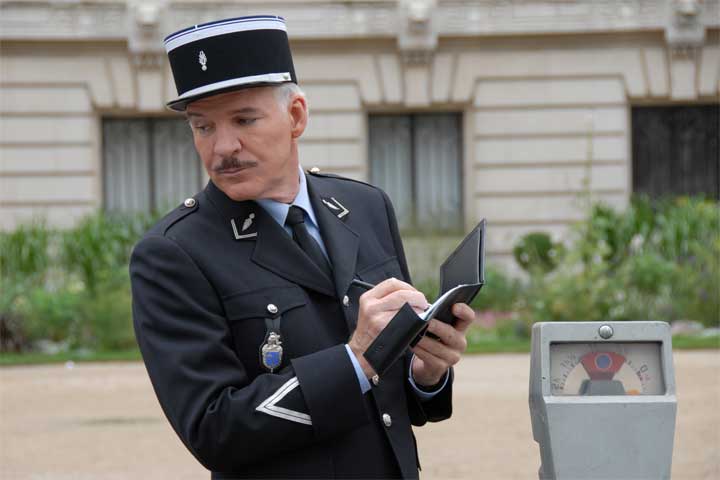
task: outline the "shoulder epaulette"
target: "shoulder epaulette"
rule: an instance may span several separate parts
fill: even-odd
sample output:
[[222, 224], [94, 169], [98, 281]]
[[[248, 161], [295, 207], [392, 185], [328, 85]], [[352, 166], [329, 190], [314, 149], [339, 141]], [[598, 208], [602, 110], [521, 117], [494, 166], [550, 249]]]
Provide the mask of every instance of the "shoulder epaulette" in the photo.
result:
[[165, 234], [173, 225], [198, 209], [198, 203], [196, 199], [192, 197], [189, 197], [179, 206], [172, 211], [163, 219], [162, 223], [164, 224], [163, 229], [163, 234]]
[[306, 173], [318, 177], [330, 178], [348, 181], [361, 184], [367, 186], [374, 188], [378, 188], [377, 187], [369, 183], [359, 180], [335, 174], [321, 172], [318, 167], [314, 167], [307, 170]]

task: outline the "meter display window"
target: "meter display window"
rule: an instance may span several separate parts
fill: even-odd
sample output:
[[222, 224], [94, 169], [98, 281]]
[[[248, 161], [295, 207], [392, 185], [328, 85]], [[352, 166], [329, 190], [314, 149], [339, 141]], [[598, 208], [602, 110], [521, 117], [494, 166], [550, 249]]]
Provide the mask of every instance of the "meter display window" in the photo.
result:
[[550, 354], [551, 395], [562, 396], [631, 395], [663, 395], [665, 391], [661, 358], [661, 344], [657, 342], [638, 342], [614, 343], [584, 342], [586, 343], [550, 343]]

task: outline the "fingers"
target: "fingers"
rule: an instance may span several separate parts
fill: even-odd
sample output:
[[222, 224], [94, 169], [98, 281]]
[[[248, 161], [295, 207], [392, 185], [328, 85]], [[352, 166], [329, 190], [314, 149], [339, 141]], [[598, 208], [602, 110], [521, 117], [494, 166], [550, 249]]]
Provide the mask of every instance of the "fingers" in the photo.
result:
[[469, 327], [475, 320], [475, 311], [466, 304], [462, 303], [457, 304], [453, 305], [452, 312], [457, 319], [454, 324], [454, 328], [461, 333], [465, 333]]
[[450, 325], [433, 318], [429, 323], [428, 331], [434, 334], [438, 339], [433, 341], [438, 341], [451, 348], [464, 350], [467, 342], [465, 338], [464, 331], [460, 331]]
[[377, 300], [375, 304], [380, 311], [398, 311], [405, 303], [409, 303], [411, 307], [423, 310], [429, 306], [427, 301], [423, 293], [418, 291], [399, 290], [389, 294], [382, 298]]
[[418, 291], [409, 284], [399, 280], [392, 278], [382, 282], [372, 289], [364, 293], [360, 298], [361, 307], [366, 314], [375, 314], [381, 312], [391, 311], [395, 312], [401, 308], [405, 303], [409, 303], [416, 312], [420, 312], [427, 308], [429, 305], [423, 293]]
[[398, 290], [410, 290], [414, 291], [416, 290], [412, 285], [395, 278], [391, 278], [385, 280], [361, 295], [361, 298], [374, 298], [378, 299]]
[[423, 338], [413, 349], [414, 353], [425, 361], [434, 364], [436, 368], [445, 369], [458, 363], [461, 358], [461, 354], [463, 350], [451, 348], [444, 344], [429, 338]]

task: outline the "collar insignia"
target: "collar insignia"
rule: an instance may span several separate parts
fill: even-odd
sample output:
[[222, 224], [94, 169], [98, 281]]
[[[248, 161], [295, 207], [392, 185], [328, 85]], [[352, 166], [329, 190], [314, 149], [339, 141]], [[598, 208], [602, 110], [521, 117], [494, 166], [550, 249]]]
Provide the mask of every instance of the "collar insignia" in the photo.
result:
[[351, 212], [347, 209], [337, 200], [334, 197], [326, 198], [321, 197], [323, 204], [330, 209], [335, 216], [340, 219], [345, 219], [343, 218]]
[[248, 217], [244, 220], [240, 232], [238, 232], [237, 223], [236, 225], [235, 219], [231, 219], [231, 224], [235, 239], [237, 240], [250, 238], [257, 237], [257, 232], [249, 232], [253, 223], [255, 217], [255, 213], [250, 213]]
[[204, 51], [201, 50], [199, 53], [198, 61], [201, 66], [202, 70], [205, 71], [207, 70], [207, 65], [206, 67], [207, 61], [207, 57]]

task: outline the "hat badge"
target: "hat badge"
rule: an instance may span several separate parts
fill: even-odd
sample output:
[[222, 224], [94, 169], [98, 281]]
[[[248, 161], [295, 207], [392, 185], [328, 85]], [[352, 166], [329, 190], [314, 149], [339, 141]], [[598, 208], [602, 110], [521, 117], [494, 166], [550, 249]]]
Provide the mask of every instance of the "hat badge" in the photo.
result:
[[204, 51], [200, 50], [198, 60], [201, 66], [203, 71], [207, 71], [207, 65], [206, 67], [207, 61], [207, 57]]

